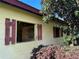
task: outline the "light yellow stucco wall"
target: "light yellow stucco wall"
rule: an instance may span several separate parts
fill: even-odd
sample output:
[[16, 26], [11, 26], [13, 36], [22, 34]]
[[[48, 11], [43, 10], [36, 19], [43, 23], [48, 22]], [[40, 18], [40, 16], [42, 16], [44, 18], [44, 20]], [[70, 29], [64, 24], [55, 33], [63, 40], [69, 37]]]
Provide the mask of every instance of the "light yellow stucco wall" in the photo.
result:
[[[60, 44], [60, 39], [62, 38], [55, 38], [57, 39], [53, 38], [53, 26], [55, 25], [56, 27], [56, 25], [53, 21], [53, 23], [51, 22], [47, 24], [45, 23], [43, 23], [42, 18], [42, 17], [36, 15], [31, 13], [27, 12], [24, 11], [13, 7], [2, 3], [0, 3], [0, 59], [30, 59], [31, 52], [34, 47], [36, 47], [41, 44], [46, 44], [44, 45], [49, 44]], [[35, 24], [35, 40], [30, 42], [17, 43], [13, 45], [11, 45], [5, 46], [4, 41], [5, 43], [4, 39], [5, 41], [5, 18], [7, 18], [14, 19], [18, 21], [18, 20], [21, 21]], [[37, 36], [36, 32], [37, 34], [36, 25], [38, 24], [42, 24], [43, 28], [42, 30], [43, 30], [42, 34], [43, 32], [43, 39], [40, 41], [37, 40]], [[56, 24], [58, 25], [60, 24]]]

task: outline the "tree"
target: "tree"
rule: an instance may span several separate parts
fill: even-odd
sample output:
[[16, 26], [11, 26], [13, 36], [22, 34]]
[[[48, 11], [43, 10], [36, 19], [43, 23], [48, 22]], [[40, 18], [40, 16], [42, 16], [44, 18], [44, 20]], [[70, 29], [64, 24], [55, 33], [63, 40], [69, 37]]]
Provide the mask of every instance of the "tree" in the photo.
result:
[[[79, 17], [78, 17], [79, 16], [79, 11], [78, 10], [79, 10], [79, 8], [76, 0], [42, 0], [42, 12], [43, 12], [43, 19], [46, 23], [48, 20], [50, 20], [50, 19], [54, 19], [54, 18], [63, 19], [65, 22], [68, 23], [68, 28], [65, 30], [67, 34], [67, 32], [70, 32], [71, 37], [70, 40], [72, 41], [73, 44], [73, 41], [74, 41], [74, 37], [76, 37], [77, 38], [78, 35], [78, 32], [79, 32]], [[66, 30], [67, 30], [67, 31]], [[68, 41], [67, 42], [68, 42]]]

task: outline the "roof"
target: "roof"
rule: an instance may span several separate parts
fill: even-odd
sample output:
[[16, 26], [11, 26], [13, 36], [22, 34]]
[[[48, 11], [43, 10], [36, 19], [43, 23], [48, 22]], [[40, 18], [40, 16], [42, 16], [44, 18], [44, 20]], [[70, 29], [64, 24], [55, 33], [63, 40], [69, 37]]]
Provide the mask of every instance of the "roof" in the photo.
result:
[[38, 12], [41, 11], [33, 7], [23, 3], [17, 0], [0, 0], [0, 2], [1, 2], [14, 6], [23, 10], [28, 11], [35, 14], [40, 15], [42, 15]]
[[[23, 3], [17, 0], [0, 0], [0, 2], [2, 2], [10, 5], [21, 9], [27, 11], [28, 11], [37, 15], [43, 16], [38, 12], [41, 11], [33, 7]], [[65, 25], [65, 22], [61, 20], [57, 19], [58, 20], [52, 20], [58, 22], [59, 22], [63, 24], [64, 23]]]

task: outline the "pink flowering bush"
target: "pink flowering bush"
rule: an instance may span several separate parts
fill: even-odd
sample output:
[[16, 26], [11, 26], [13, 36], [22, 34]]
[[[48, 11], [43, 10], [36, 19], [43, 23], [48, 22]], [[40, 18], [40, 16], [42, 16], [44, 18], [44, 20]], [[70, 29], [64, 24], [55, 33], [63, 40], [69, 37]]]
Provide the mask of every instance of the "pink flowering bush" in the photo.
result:
[[79, 48], [76, 48], [72, 47], [74, 48], [68, 47], [63, 47], [51, 45], [47, 46], [40, 45], [38, 48], [34, 48], [32, 52], [33, 56], [32, 54], [31, 59], [79, 59]]

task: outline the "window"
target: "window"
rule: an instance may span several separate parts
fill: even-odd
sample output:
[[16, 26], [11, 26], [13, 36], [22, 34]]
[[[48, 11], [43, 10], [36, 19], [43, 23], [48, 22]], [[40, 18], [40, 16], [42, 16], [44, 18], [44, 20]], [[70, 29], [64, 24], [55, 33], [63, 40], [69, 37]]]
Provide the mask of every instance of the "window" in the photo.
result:
[[62, 28], [54, 27], [53, 28], [53, 35], [55, 38], [58, 37], [62, 37], [63, 35], [63, 29]]
[[27, 23], [23, 22], [17, 21], [17, 42], [22, 42], [33, 41], [34, 39], [34, 24]]
[[[35, 33], [37, 33], [37, 38], [38, 40], [42, 40], [42, 24], [37, 24], [33, 25], [35, 24], [25, 23], [27, 22], [16, 21], [15, 19], [11, 19], [7, 18], [5, 20], [5, 45], [14, 44], [15, 44], [17, 40], [17, 42], [22, 42], [33, 41], [35, 38], [34, 39], [35, 35], [34, 37]], [[34, 31], [35, 28], [37, 29], [37, 32]], [[16, 36], [17, 34], [17, 38], [16, 40]], [[37, 26], [36, 28], [35, 25]], [[11, 20], [11, 21], [10, 22], [10, 20]]]

